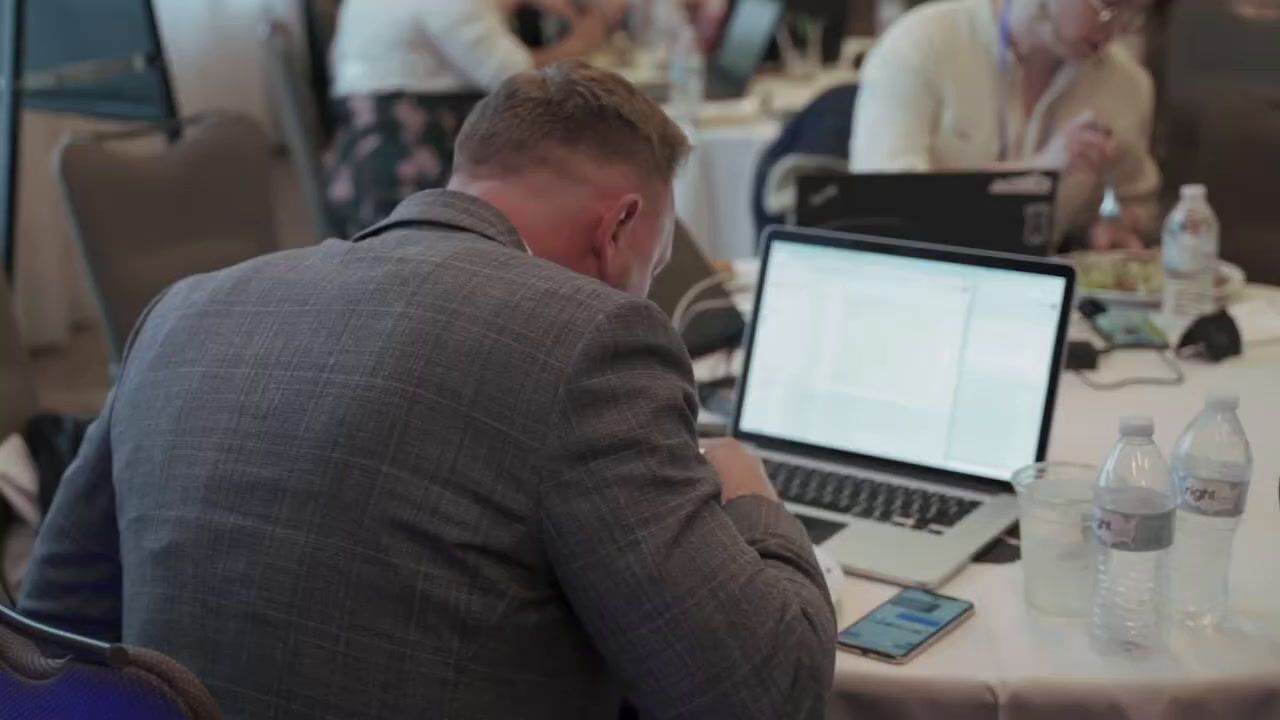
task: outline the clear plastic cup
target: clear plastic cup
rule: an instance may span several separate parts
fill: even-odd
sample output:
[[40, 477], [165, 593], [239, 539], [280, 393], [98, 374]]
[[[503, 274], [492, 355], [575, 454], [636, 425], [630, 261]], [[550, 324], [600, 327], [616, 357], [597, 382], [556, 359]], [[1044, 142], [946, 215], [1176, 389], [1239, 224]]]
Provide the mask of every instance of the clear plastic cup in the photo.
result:
[[1094, 466], [1066, 463], [1041, 463], [1018, 470], [1013, 477], [1020, 508], [1021, 546], [1025, 599], [1031, 608], [1045, 615], [1068, 618], [1085, 618], [1091, 605], [1094, 555], [1091, 538], [1093, 490], [1098, 471]]

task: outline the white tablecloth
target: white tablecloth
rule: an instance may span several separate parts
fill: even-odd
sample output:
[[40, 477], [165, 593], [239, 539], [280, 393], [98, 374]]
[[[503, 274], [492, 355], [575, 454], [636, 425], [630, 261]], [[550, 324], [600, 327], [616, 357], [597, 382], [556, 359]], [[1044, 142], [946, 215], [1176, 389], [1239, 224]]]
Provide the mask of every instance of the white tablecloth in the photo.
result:
[[[1176, 388], [1138, 387], [1112, 392], [1091, 391], [1072, 374], [1062, 378], [1049, 459], [1100, 463], [1115, 441], [1120, 416], [1146, 413], [1156, 418], [1158, 443], [1166, 451], [1201, 406], [1206, 392], [1223, 388], [1241, 393], [1240, 416], [1251, 438], [1256, 458], [1249, 505], [1237, 539], [1231, 574], [1232, 605], [1238, 625], [1219, 632], [1174, 631], [1170, 656], [1145, 662], [1097, 657], [1089, 648], [1085, 622], [1052, 620], [1034, 615], [1022, 601], [1022, 565], [972, 565], [940, 591], [974, 601], [976, 616], [910, 664], [898, 667], [839, 652], [831, 717], [1072, 720], [1076, 719], [1197, 720], [1215, 718], [1280, 719], [1280, 503], [1277, 498], [1280, 462], [1280, 344], [1248, 347], [1245, 356], [1217, 366], [1189, 364], [1186, 385]], [[846, 626], [896, 592], [898, 588], [850, 577], [841, 600], [841, 626]], [[1148, 352], [1106, 357], [1104, 379], [1159, 374], [1163, 368]], [[1280, 290], [1251, 288], [1249, 295], [1280, 301]]]
[[[1187, 382], [1181, 387], [1135, 387], [1110, 393], [1091, 390], [1072, 374], [1064, 375], [1060, 387], [1049, 454], [1051, 460], [1101, 463], [1118, 437], [1118, 421], [1124, 415], [1145, 414], [1155, 417], [1157, 443], [1167, 451], [1212, 390], [1232, 390], [1242, 395], [1240, 416], [1253, 444], [1255, 467], [1248, 508], [1237, 537], [1231, 573], [1233, 625], [1216, 632], [1175, 630], [1169, 656], [1142, 662], [1100, 657], [1090, 650], [1085, 622], [1050, 619], [1036, 615], [1023, 603], [1022, 564], [971, 565], [939, 591], [975, 602], [976, 616], [906, 666], [896, 666], [839, 652], [829, 720], [857, 719], [900, 720], [1280, 720], [1280, 441], [1280, 342], [1247, 345], [1245, 355], [1218, 365], [1187, 363]], [[838, 605], [840, 627], [846, 627], [901, 589], [848, 575]], [[1167, 369], [1149, 352], [1108, 355], [1096, 380], [1167, 375]], [[1265, 301], [1272, 313], [1280, 313], [1280, 288], [1250, 286], [1239, 302]], [[734, 263], [742, 282], [735, 299], [750, 304], [747, 290], [759, 268], [756, 261]], [[728, 370], [724, 358], [708, 357], [694, 366], [701, 379], [718, 378]], [[1260, 319], [1256, 314], [1244, 334], [1262, 330], [1274, 338], [1275, 315]], [[1076, 320], [1073, 336], [1088, 328]]]
[[758, 236], [753, 209], [754, 180], [760, 158], [781, 132], [782, 124], [777, 120], [761, 117], [742, 124], [704, 127], [695, 139], [695, 148], [677, 180], [675, 193], [678, 216], [685, 222], [693, 236], [711, 257], [719, 259], [738, 259], [755, 255]]
[[781, 117], [798, 112], [825, 90], [837, 84], [852, 82], [857, 78], [851, 71], [829, 71], [805, 82], [781, 77], [760, 79], [753, 87], [751, 95], [743, 101], [709, 102], [706, 106], [702, 125], [693, 138], [695, 148], [687, 164], [677, 179], [675, 192], [678, 215], [689, 227], [694, 237], [713, 258], [732, 260], [755, 256], [758, 237], [753, 208], [755, 176], [760, 158], [779, 136], [783, 128]]

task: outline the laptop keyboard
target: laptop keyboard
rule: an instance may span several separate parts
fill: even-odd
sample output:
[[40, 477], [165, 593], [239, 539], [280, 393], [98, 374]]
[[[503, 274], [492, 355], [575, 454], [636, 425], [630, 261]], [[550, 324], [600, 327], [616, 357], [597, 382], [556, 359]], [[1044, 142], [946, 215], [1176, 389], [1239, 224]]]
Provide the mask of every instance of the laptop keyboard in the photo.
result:
[[764, 464], [769, 477], [784, 501], [816, 507], [833, 512], [940, 535], [956, 525], [979, 506], [980, 502], [916, 488], [892, 484], [853, 474], [832, 472], [774, 461], [766, 460]]

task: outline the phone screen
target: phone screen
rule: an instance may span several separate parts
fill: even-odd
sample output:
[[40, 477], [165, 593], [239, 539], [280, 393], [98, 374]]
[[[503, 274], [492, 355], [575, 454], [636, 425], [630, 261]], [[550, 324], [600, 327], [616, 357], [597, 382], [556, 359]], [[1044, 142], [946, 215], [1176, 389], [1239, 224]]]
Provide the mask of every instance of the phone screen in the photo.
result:
[[840, 644], [868, 654], [895, 660], [905, 659], [940, 633], [944, 632], [965, 617], [974, 608], [971, 602], [948, 597], [917, 589], [906, 589], [840, 633], [838, 639]]
[[1094, 316], [1090, 321], [1094, 328], [1113, 349], [1141, 348], [1160, 349], [1168, 349], [1169, 342], [1163, 331], [1153, 322], [1149, 314], [1132, 311], [1116, 310], [1112, 309]]

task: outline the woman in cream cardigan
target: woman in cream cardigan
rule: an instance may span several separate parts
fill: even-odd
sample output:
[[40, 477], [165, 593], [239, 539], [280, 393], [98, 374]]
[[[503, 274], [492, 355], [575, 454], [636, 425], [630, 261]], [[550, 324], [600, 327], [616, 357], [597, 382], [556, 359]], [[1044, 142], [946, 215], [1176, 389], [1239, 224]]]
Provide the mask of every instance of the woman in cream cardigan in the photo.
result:
[[[1149, 150], [1154, 108], [1154, 86], [1147, 71], [1113, 41], [1142, 23], [1149, 0], [940, 0], [916, 8], [892, 26], [869, 56], [863, 74], [855, 113], [850, 162], [852, 172], [914, 172], [1040, 168], [1062, 171], [1057, 217], [1059, 237], [1066, 233], [1097, 249], [1140, 247], [1154, 235], [1160, 174]], [[1099, 218], [1099, 208], [1106, 188], [1111, 186], [1121, 204], [1120, 212]]]

